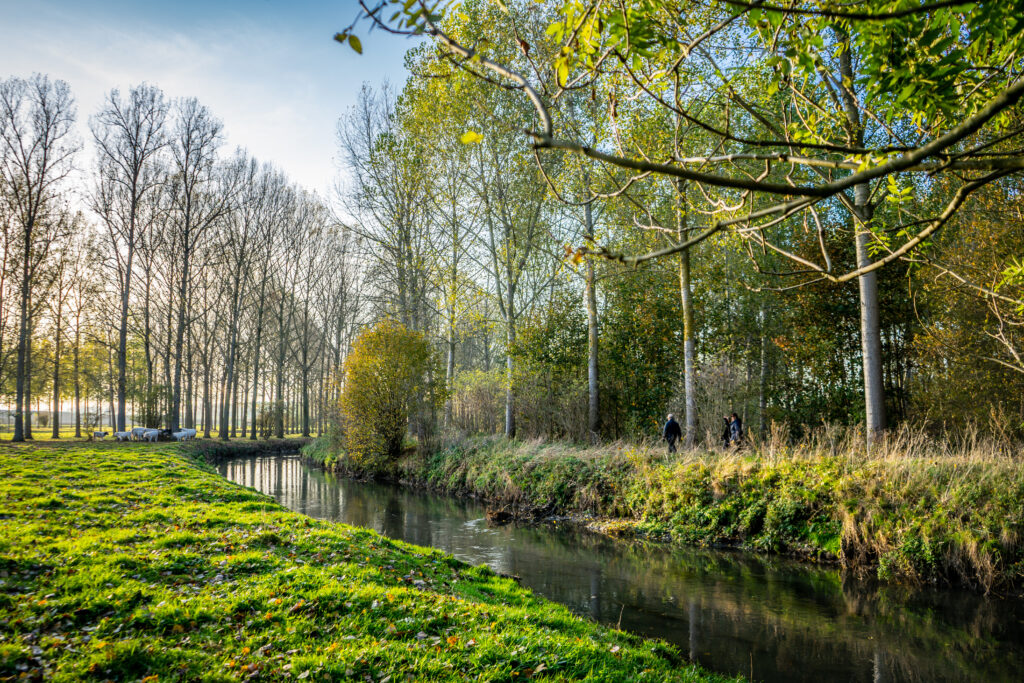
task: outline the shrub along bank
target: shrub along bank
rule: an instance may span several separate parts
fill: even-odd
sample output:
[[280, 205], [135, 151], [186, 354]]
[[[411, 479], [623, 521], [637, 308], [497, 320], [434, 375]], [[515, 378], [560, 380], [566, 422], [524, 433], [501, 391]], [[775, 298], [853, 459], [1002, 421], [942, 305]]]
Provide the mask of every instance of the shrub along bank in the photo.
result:
[[470, 567], [442, 553], [389, 540], [371, 531], [311, 519], [284, 509], [265, 496], [227, 482], [174, 446], [138, 444], [2, 447], [0, 455], [0, 680], [370, 680], [375, 682], [405, 680], [637, 680], [710, 681], [723, 680], [681, 661], [678, 650], [585, 621], [482, 567]]
[[[595, 516], [591, 526], [610, 533], [639, 534], [695, 545], [722, 545], [840, 562], [846, 569], [888, 580], [958, 584], [987, 591], [1024, 586], [1024, 469], [1020, 460], [988, 449], [964, 449], [940, 454], [921, 443], [895, 440], [869, 457], [848, 443], [733, 453], [694, 452], [668, 457], [658, 451], [619, 444], [587, 448], [562, 443], [518, 442], [495, 438], [479, 438], [449, 444], [432, 453], [410, 456], [375, 474], [408, 481], [450, 493], [475, 496], [519, 514], [578, 514]], [[320, 444], [308, 451], [342, 469], [346, 459], [324, 455], [329, 449]]]

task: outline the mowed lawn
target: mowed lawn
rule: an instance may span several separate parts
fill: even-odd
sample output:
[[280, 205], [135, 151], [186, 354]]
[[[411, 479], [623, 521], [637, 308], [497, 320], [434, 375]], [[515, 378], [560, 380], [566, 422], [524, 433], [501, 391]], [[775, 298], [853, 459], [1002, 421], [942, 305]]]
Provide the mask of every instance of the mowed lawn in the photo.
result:
[[578, 617], [482, 567], [470, 567], [440, 552], [389, 540], [372, 531], [311, 519], [285, 510], [268, 497], [227, 482], [172, 444], [46, 444], [0, 446], [0, 680], [226, 681], [231, 680], [357, 680], [378, 682], [408, 680], [483, 680], [716, 681], [722, 679], [687, 663], [675, 648], [606, 628]]

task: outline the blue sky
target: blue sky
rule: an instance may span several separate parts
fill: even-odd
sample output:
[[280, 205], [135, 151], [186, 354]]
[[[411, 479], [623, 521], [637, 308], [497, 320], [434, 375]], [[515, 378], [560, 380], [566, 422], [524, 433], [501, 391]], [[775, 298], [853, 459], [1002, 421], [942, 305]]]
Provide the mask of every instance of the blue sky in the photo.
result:
[[[143, 81], [158, 85], [171, 97], [196, 96], [224, 122], [227, 148], [246, 147], [257, 159], [274, 162], [296, 182], [326, 195], [337, 176], [335, 126], [338, 117], [351, 105], [364, 81], [377, 86], [387, 80], [400, 87], [406, 77], [402, 55], [414, 43], [385, 33], [362, 34], [364, 51], [362, 57], [332, 40], [333, 33], [349, 24], [358, 10], [355, 0], [282, 2], [254, 1], [103, 2], [60, 0], [0, 0], [0, 77], [41, 72], [68, 82], [77, 100], [80, 135], [88, 142], [87, 120], [112, 87], [126, 88]], [[89, 166], [91, 154], [79, 165]]]

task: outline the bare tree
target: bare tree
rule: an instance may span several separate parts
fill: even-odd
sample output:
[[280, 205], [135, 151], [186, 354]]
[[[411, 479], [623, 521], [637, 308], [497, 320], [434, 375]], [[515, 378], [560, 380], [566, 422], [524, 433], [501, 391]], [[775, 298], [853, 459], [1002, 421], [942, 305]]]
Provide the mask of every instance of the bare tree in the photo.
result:
[[[165, 212], [164, 183], [156, 186], [141, 201], [140, 210], [146, 217], [141, 221], [151, 227], [139, 235], [137, 251], [142, 290], [141, 295], [141, 311], [132, 311], [137, 319], [141, 312], [141, 321], [136, 321], [135, 333], [141, 335], [146, 375], [142, 398], [142, 424], [147, 427], [159, 426], [158, 394], [155, 382], [155, 367], [157, 356], [154, 344], [154, 288], [157, 284], [160, 258], [165, 251], [164, 246], [167, 236], [165, 230]], [[156, 171], [166, 179], [168, 174], [165, 167]]]
[[253, 339], [252, 344], [252, 417], [254, 426], [249, 439], [256, 440], [257, 407], [260, 383], [260, 372], [264, 339], [264, 329], [269, 310], [267, 296], [272, 277], [276, 242], [286, 223], [287, 218], [292, 212], [295, 199], [294, 193], [281, 174], [268, 170], [266, 181], [268, 186], [264, 206], [265, 212], [260, 219], [259, 228], [249, 248], [253, 259], [258, 265], [249, 275], [256, 280], [249, 286], [254, 298], [252, 303], [254, 311], [252, 322]]
[[75, 274], [71, 279], [71, 288], [68, 299], [69, 321], [73, 328], [72, 347], [72, 379], [74, 399], [75, 425], [75, 438], [81, 438], [82, 416], [81, 408], [82, 390], [82, 344], [84, 327], [87, 325], [89, 312], [95, 306], [99, 284], [96, 278], [91, 276], [95, 271], [95, 255], [99, 249], [96, 236], [88, 231], [78, 236], [73, 252], [71, 270]]
[[287, 399], [286, 388], [287, 362], [291, 356], [291, 346], [297, 308], [295, 298], [303, 274], [297, 254], [301, 251], [309, 229], [315, 220], [318, 209], [316, 201], [309, 195], [303, 192], [297, 192], [274, 251], [273, 312], [276, 338], [275, 363], [274, 410], [275, 418], [274, 433], [277, 438], [283, 438], [286, 431], [286, 409]]
[[53, 258], [51, 285], [46, 301], [53, 328], [52, 336], [54, 347], [52, 383], [52, 439], [60, 439], [61, 415], [61, 375], [60, 371], [62, 344], [65, 334], [63, 323], [65, 322], [65, 310], [70, 300], [77, 281], [85, 279], [74, 236], [81, 233], [82, 216], [78, 214], [72, 219], [77, 225], [72, 225], [67, 239], [56, 248]]
[[0, 82], [0, 173], [7, 191], [6, 195], [17, 231], [20, 289], [20, 318], [16, 385], [14, 441], [23, 441], [26, 436], [22, 410], [28, 410], [26, 395], [31, 349], [30, 303], [36, 276], [58, 234], [60, 223], [56, 218], [61, 208], [58, 204], [60, 187], [72, 168], [73, 156], [79, 147], [72, 133], [75, 116], [74, 102], [66, 83], [37, 74], [28, 80], [13, 78]]
[[189, 318], [192, 273], [191, 268], [196, 249], [207, 232], [228, 209], [230, 196], [234, 188], [229, 187], [225, 176], [216, 172], [215, 156], [220, 140], [222, 126], [210, 113], [207, 108], [193, 98], [177, 102], [175, 124], [172, 134], [172, 176], [169, 182], [170, 212], [170, 226], [175, 235], [173, 258], [179, 259], [177, 277], [177, 317], [171, 349], [174, 359], [168, 422], [169, 429], [177, 430], [179, 426], [182, 397], [182, 380], [186, 326]]
[[428, 287], [427, 271], [428, 179], [426, 152], [419, 140], [405, 130], [394, 93], [386, 86], [379, 94], [364, 86], [354, 108], [338, 124], [338, 135], [342, 153], [352, 176], [352, 186], [339, 191], [341, 202], [353, 219], [350, 228], [375, 247], [367, 252], [372, 261], [374, 280], [382, 285], [377, 293], [384, 298], [383, 308], [408, 327], [421, 330], [424, 324], [426, 296]]
[[313, 367], [319, 362], [323, 347], [323, 334], [315, 308], [323, 299], [319, 295], [329, 274], [326, 267], [332, 262], [325, 257], [324, 250], [330, 248], [329, 217], [325, 208], [315, 197], [310, 197], [311, 213], [298, 249], [292, 256], [298, 261], [298, 286], [294, 292], [296, 315], [296, 340], [294, 356], [298, 371], [301, 400], [301, 434], [306, 437], [310, 436], [310, 384]]
[[102, 109], [89, 121], [98, 152], [98, 183], [92, 199], [93, 208], [105, 224], [114, 257], [120, 301], [117, 355], [117, 431], [124, 431], [126, 422], [126, 392], [127, 348], [132, 272], [137, 247], [150, 227], [144, 219], [147, 215], [139, 209], [147, 194], [164, 180], [157, 166], [157, 157], [166, 144], [165, 126], [168, 110], [162, 91], [154, 87], [144, 84], [131, 88], [125, 100], [117, 89], [110, 90]]
[[[216, 242], [216, 249], [224, 259], [228, 302], [224, 370], [224, 387], [229, 391], [237, 385], [238, 379], [236, 371], [240, 329], [244, 305], [250, 304], [249, 288], [253, 283], [252, 272], [255, 258], [261, 253], [257, 248], [257, 242], [265, 237], [268, 227], [268, 214], [275, 189], [276, 175], [268, 166], [261, 167], [255, 159], [239, 159], [239, 170], [241, 174], [235, 209], [223, 223]], [[229, 409], [235, 401], [221, 400], [219, 438], [228, 439], [230, 415]]]

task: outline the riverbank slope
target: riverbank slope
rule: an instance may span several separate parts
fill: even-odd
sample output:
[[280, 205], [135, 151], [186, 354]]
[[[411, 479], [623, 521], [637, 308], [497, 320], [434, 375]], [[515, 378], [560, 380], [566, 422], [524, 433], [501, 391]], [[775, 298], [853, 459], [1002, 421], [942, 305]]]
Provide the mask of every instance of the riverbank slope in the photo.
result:
[[[587, 517], [592, 528], [615, 535], [638, 535], [694, 545], [735, 547], [840, 563], [845, 569], [886, 580], [964, 585], [985, 591], [1019, 589], [1024, 583], [1024, 464], [1017, 455], [980, 447], [940, 451], [935, 444], [897, 437], [869, 456], [848, 442], [819, 443], [726, 453], [697, 451], [668, 456], [661, 450], [622, 444], [588, 447], [559, 443], [509, 441], [494, 437], [454, 440], [433, 452], [405, 457], [387, 471], [369, 473], [459, 495], [471, 495], [516, 516], [571, 515]], [[320, 443], [304, 449], [308, 458], [339, 470], [347, 461]]]
[[0, 679], [61, 680], [341, 680], [496, 680], [545, 679], [723, 681], [684, 662], [675, 648], [614, 631], [577, 617], [481, 567], [470, 567], [440, 552], [391, 541], [371, 531], [311, 519], [284, 509], [266, 496], [229, 483], [171, 444], [82, 444], [0, 446], [0, 670]]

